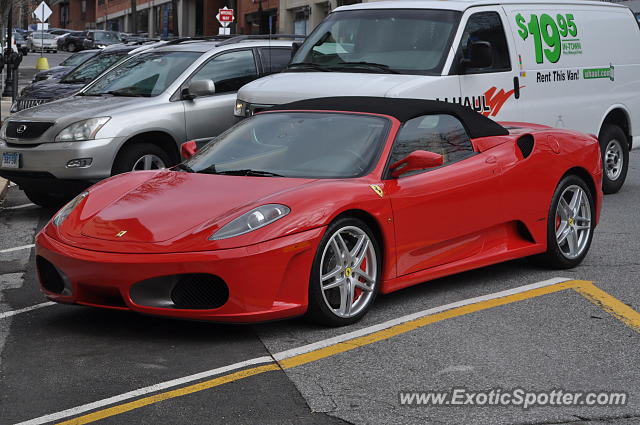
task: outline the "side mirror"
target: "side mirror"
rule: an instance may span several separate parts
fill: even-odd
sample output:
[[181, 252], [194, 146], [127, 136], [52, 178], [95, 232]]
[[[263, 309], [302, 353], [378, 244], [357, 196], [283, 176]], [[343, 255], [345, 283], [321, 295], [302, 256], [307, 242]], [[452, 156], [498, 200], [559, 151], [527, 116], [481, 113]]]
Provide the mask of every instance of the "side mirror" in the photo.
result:
[[427, 151], [417, 150], [412, 152], [404, 158], [390, 165], [390, 168], [392, 177], [396, 178], [408, 172], [427, 169], [443, 165], [444, 161], [444, 157], [439, 154]]
[[190, 100], [197, 98], [195, 97], [207, 96], [215, 94], [215, 83], [209, 79], [203, 80], [195, 80], [191, 82], [187, 88], [183, 90], [182, 95], [183, 99]]
[[302, 44], [301, 42], [293, 42], [291, 48], [291, 59], [293, 59], [293, 58], [299, 49]]
[[487, 68], [493, 65], [493, 52], [491, 43], [484, 41], [472, 41], [470, 43], [469, 50], [470, 58], [463, 58], [461, 61], [461, 65], [464, 71], [468, 68]]
[[188, 159], [192, 157], [196, 153], [198, 148], [196, 142], [194, 141], [189, 141], [187, 142], [182, 144], [181, 147], [181, 154], [184, 159]]

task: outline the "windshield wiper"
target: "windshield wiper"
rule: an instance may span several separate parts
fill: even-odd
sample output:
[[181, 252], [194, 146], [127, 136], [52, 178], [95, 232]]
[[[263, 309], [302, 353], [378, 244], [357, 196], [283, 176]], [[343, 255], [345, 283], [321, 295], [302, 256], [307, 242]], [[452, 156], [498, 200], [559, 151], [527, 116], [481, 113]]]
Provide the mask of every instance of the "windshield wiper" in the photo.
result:
[[287, 70], [291, 70], [299, 68], [305, 70], [314, 70], [324, 72], [330, 72], [330, 69], [328, 69], [318, 64], [317, 64], [310, 62], [301, 62], [297, 63], [290, 64], [284, 69]]
[[238, 169], [240, 170], [235, 170], [217, 171], [216, 174], [227, 175], [252, 176], [276, 177], [285, 177], [279, 174], [266, 171], [257, 170], [249, 169]]
[[180, 163], [176, 165], [175, 168], [180, 169], [189, 173], [195, 173], [195, 170], [194, 170], [190, 167], [187, 165], [183, 163]]
[[368, 68], [372, 70], [375, 69], [381, 71], [385, 73], [392, 73], [397, 74], [401, 73], [397, 71], [384, 64], [369, 62], [361, 61], [356, 62], [341, 62], [331, 67], [332, 70], [335, 70], [345, 68], [349, 69], [352, 68]]
[[150, 97], [150, 95], [148, 94], [138, 93], [134, 93], [129, 91], [128, 92], [126, 88], [125, 89], [121, 89], [108, 91], [107, 92], [102, 94], [109, 94], [114, 96], [133, 97]]

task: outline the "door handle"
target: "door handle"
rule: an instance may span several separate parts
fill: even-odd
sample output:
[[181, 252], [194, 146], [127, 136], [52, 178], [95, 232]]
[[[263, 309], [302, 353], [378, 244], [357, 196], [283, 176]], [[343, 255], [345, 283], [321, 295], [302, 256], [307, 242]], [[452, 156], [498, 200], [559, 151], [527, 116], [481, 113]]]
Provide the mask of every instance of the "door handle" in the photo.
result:
[[514, 97], [519, 100], [520, 94], [519, 77], [517, 76], [515, 76], [513, 80], [514, 86]]

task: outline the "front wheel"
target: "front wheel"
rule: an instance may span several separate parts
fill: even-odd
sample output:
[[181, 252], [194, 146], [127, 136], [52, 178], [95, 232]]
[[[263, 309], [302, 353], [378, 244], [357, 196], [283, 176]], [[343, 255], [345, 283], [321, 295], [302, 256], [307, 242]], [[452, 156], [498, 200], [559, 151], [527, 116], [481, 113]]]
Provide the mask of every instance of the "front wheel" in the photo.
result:
[[599, 137], [603, 164], [603, 192], [607, 194], [617, 193], [623, 185], [627, 175], [629, 159], [629, 146], [627, 138], [623, 130], [619, 127], [615, 125], [605, 125], [602, 130]]
[[595, 227], [595, 208], [593, 196], [586, 184], [582, 179], [574, 175], [569, 175], [563, 179], [557, 187], [548, 213], [547, 246], [547, 251], [538, 257], [541, 263], [549, 268], [562, 269], [573, 268], [582, 262], [590, 247]]
[[355, 323], [363, 317], [375, 300], [381, 278], [381, 257], [379, 244], [369, 227], [361, 220], [354, 218], [341, 218], [330, 224], [316, 252], [309, 283], [309, 303], [307, 315], [310, 319], [318, 323], [331, 326], [341, 326]]
[[114, 162], [112, 169], [112, 175], [133, 171], [163, 169], [173, 165], [168, 155], [163, 149], [156, 145], [149, 143], [137, 143], [123, 148], [118, 154]]

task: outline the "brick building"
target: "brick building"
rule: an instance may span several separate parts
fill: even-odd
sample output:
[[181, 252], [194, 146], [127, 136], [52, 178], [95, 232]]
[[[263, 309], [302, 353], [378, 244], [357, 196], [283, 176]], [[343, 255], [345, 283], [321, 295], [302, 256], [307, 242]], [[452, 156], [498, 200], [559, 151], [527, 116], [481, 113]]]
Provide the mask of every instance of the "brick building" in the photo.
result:
[[52, 14], [48, 21], [51, 28], [66, 28], [74, 30], [82, 30], [95, 28], [95, 13], [96, 0], [50, 0], [49, 5], [52, 11]]
[[278, 11], [281, 0], [238, 0], [238, 13], [236, 13], [237, 25], [237, 33], [248, 34], [268, 34], [271, 28], [271, 33], [278, 33]]

